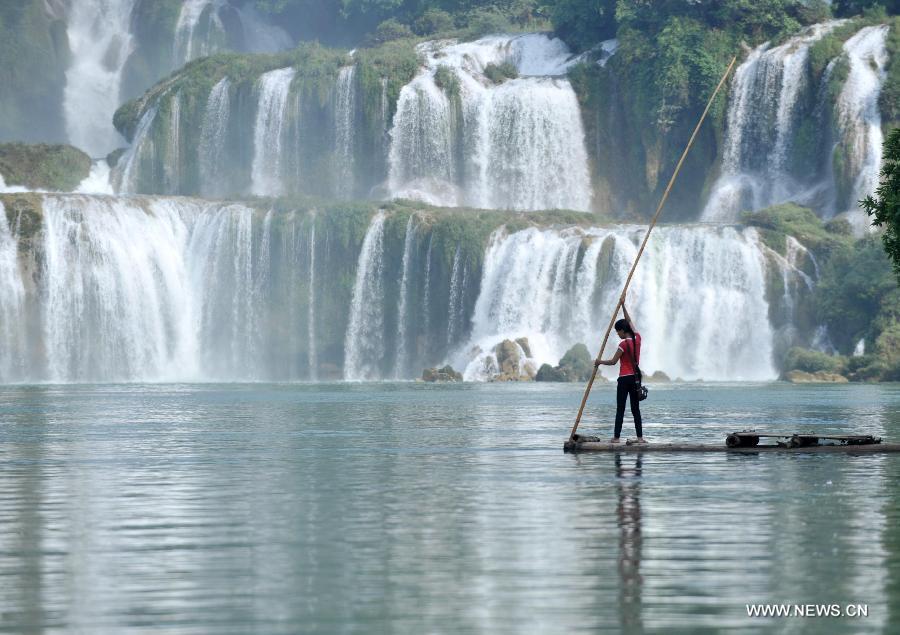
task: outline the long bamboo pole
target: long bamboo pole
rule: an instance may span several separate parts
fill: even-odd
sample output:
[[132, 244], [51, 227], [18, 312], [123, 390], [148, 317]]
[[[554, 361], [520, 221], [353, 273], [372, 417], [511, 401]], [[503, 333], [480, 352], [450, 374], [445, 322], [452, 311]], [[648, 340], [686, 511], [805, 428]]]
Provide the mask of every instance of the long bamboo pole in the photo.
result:
[[[663, 194], [633, 263], [605, 334], [596, 360], [601, 359], [620, 309], [623, 305], [625, 297], [633, 276], [653, 229], [657, 223], [662, 210], [680, 170], [710, 109], [716, 97], [736, 62], [737, 56], [733, 57], [710, 98], [679, 160]], [[599, 366], [595, 365], [585, 390], [578, 413], [570, 434], [569, 440], [573, 441], [585, 408], [587, 400], [598, 371]]]

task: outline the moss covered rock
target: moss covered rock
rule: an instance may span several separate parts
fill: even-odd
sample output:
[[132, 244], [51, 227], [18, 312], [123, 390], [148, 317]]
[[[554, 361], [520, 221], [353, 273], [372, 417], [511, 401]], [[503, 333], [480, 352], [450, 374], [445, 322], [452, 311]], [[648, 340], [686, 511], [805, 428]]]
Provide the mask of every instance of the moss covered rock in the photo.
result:
[[787, 372], [786, 377], [787, 381], [794, 383], [848, 383], [849, 379], [839, 374], [826, 372], [822, 371], [813, 373], [797, 370]]
[[9, 143], [0, 145], [0, 172], [8, 185], [21, 185], [29, 188], [59, 191], [72, 191], [88, 176], [91, 166], [91, 160], [89, 156], [76, 148], [66, 145], [58, 145]]

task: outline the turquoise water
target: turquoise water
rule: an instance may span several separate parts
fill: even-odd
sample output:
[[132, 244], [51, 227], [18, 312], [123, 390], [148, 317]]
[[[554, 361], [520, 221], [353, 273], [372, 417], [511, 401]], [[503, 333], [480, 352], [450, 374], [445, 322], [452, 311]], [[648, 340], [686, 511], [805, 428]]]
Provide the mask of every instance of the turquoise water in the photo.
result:
[[[895, 632], [900, 620], [900, 456], [821, 454], [735, 455], [722, 454], [568, 455], [561, 451], [583, 388], [577, 385], [255, 384], [245, 385], [0, 386], [0, 632], [332, 633], [583, 632], [765, 632], [838, 633]], [[757, 427], [786, 432], [811, 430], [868, 433], [900, 440], [900, 386], [687, 385], [655, 386], [644, 408], [646, 437], [720, 443], [729, 430]], [[866, 618], [748, 618], [747, 603], [868, 604]], [[608, 434], [615, 392], [606, 384], [593, 392], [582, 432]], [[623, 434], [634, 436], [629, 418]]]

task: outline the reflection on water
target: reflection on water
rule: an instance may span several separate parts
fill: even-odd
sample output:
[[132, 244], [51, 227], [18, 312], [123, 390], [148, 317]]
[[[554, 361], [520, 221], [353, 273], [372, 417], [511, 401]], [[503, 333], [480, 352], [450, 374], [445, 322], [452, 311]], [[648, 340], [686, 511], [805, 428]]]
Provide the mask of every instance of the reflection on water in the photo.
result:
[[[617, 482], [616, 486], [618, 499], [617, 514], [619, 533], [619, 565], [620, 587], [619, 601], [622, 615], [622, 628], [633, 631], [639, 630], [641, 625], [641, 587], [642, 583], [640, 566], [641, 560], [641, 519], [640, 486], [642, 455], [626, 456], [615, 454], [615, 461]], [[623, 462], [628, 463], [633, 467], [623, 467]]]
[[[415, 384], [327, 385], [86, 386], [0, 387], [0, 631], [22, 633], [60, 630], [93, 633], [495, 632], [681, 632], [716, 631], [828, 633], [890, 632], [900, 616], [900, 457], [885, 455], [566, 455], [560, 450], [580, 395], [581, 386], [428, 386]], [[645, 406], [648, 438], [720, 442], [728, 431], [752, 426], [794, 431], [816, 427], [900, 438], [900, 389], [893, 387], [688, 386], [659, 387]], [[756, 620], [746, 617], [746, 603], [868, 603], [869, 618]], [[585, 431], [609, 433], [613, 388], [600, 387], [592, 401]]]

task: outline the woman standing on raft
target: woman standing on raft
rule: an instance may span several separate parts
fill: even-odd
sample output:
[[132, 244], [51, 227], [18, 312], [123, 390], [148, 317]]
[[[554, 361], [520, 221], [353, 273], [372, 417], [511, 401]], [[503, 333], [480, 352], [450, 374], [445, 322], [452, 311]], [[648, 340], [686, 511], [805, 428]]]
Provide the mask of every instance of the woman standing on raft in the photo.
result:
[[623, 303], [624, 319], [618, 320], [615, 324], [615, 329], [621, 341], [613, 357], [609, 360], [595, 359], [594, 366], [605, 365], [614, 365], [621, 360], [620, 369], [617, 386], [617, 408], [616, 412], [614, 434], [610, 442], [619, 443], [623, 422], [626, 398], [630, 398], [632, 412], [638, 443], [647, 443], [642, 434], [642, 420], [637, 392], [637, 384], [635, 374], [635, 366], [639, 366], [641, 346], [641, 336], [635, 330], [629, 314]]

